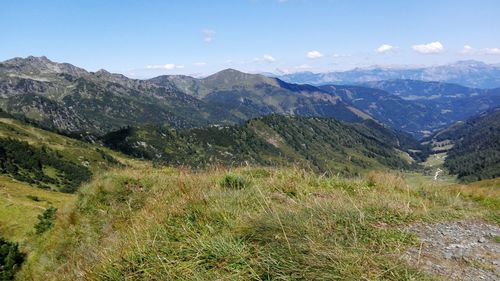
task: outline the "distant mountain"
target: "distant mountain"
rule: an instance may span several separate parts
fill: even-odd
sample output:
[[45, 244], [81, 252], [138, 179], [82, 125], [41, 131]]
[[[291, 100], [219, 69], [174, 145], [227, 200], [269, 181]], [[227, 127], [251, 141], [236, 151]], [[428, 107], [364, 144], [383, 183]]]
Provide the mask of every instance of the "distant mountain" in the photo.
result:
[[412, 134], [418, 137], [424, 136], [434, 130], [454, 122], [450, 120], [438, 110], [431, 106], [423, 104], [417, 101], [406, 100], [396, 95], [391, 94], [383, 90], [357, 86], [348, 86], [326, 85], [319, 88], [339, 97], [353, 107], [361, 110], [375, 119], [392, 127]]
[[363, 83], [364, 86], [383, 90], [407, 100], [417, 100], [419, 101], [445, 99], [453, 99], [477, 96], [488, 93], [486, 90], [475, 88], [471, 88], [456, 84], [443, 82], [402, 79], [396, 79], [394, 80], [371, 81], [369, 82]]
[[136, 126], [148, 123], [175, 128], [205, 127], [211, 125], [224, 125], [241, 124], [247, 120], [273, 114], [310, 117], [331, 117], [346, 121], [358, 122], [370, 119], [418, 137], [429, 135], [433, 131], [467, 118], [491, 107], [500, 106], [500, 89], [484, 90], [446, 83], [405, 80], [370, 81], [361, 86], [346, 86], [330, 85], [318, 86], [294, 84], [262, 75], [245, 73], [232, 69], [227, 69], [201, 79], [181, 75], [161, 76], [147, 80], [130, 79], [120, 74], [113, 74], [103, 70], [90, 72], [67, 63], [55, 63], [44, 57], [13, 58], [0, 63], [0, 108], [12, 115], [37, 124], [44, 128], [91, 139], [127, 126]]
[[65, 132], [89, 132], [95, 134], [102, 134], [129, 125], [146, 123], [150, 122], [164, 124], [174, 127], [188, 127], [206, 125], [212, 122], [224, 122], [233, 123], [239, 121], [238, 118], [217, 107], [185, 94], [173, 87], [159, 86], [147, 81], [130, 79], [122, 75], [109, 73], [103, 70], [93, 73], [66, 63], [55, 63], [44, 57], [28, 57], [11, 59], [0, 63], [0, 107], [5, 111], [13, 115], [24, 117], [44, 127]]
[[448, 168], [451, 173], [457, 175], [459, 179], [466, 181], [473, 181], [492, 178], [500, 176], [500, 108], [495, 108], [487, 111], [466, 121], [455, 124], [435, 134], [431, 139], [436, 143], [442, 143], [451, 144], [452, 146], [448, 151], [444, 166]]
[[190, 95], [210, 104], [225, 108], [235, 115], [243, 119], [248, 119], [275, 113], [302, 116], [334, 117], [342, 120], [353, 121], [358, 121], [369, 117], [358, 110], [349, 106], [338, 97], [312, 86], [305, 86], [287, 83], [275, 78], [266, 77], [262, 75], [245, 73], [232, 69], [227, 69], [202, 79], [197, 79], [186, 76], [160, 76], [147, 81], [162, 87], [174, 87]]
[[183, 128], [205, 126], [212, 124], [236, 124], [252, 118], [275, 113], [292, 115], [332, 117], [350, 121], [359, 121], [370, 117], [360, 111], [345, 104], [339, 97], [326, 93], [315, 87], [293, 85], [274, 78], [244, 73], [230, 69], [222, 71], [203, 79], [197, 79], [187, 76], [162, 76], [148, 80], [131, 79], [119, 74], [113, 74], [103, 70], [90, 72], [67, 63], [55, 63], [44, 57], [13, 58], [0, 63], [0, 108], [13, 115], [27, 119], [49, 129], [67, 133], [101, 135], [125, 126], [149, 123], [165, 125], [175, 128]]
[[408, 168], [414, 161], [407, 152], [418, 158], [420, 145], [410, 136], [390, 130], [370, 120], [359, 123], [346, 123], [332, 119], [313, 118], [272, 115], [251, 120], [241, 126], [222, 127], [218, 126], [181, 130], [173, 130], [157, 126], [135, 127], [125, 128], [107, 135], [103, 139], [103, 143], [107, 146], [133, 156], [171, 164], [201, 167], [216, 164], [235, 166], [246, 164], [275, 165], [288, 165], [295, 164], [312, 168], [319, 171], [352, 174], [374, 167]]
[[[500, 106], [500, 88], [492, 89], [484, 89], [470, 88], [455, 84], [439, 82], [431, 82], [411, 80], [391, 80], [387, 81], [382, 81], [368, 82], [363, 84], [369, 87], [383, 90], [395, 95], [409, 102], [415, 102], [423, 106], [421, 113], [429, 116], [438, 116], [440, 122], [433, 124], [451, 124], [459, 121], [463, 121], [488, 109]], [[421, 124], [432, 125], [427, 122]]]
[[301, 72], [283, 75], [277, 77], [289, 83], [310, 84], [317, 85], [333, 84], [350, 85], [383, 80], [406, 79], [428, 81], [436, 81], [460, 84], [468, 87], [479, 88], [495, 88], [500, 87], [500, 66], [486, 64], [478, 61], [468, 60], [445, 65], [428, 67], [414, 68], [386, 68], [382, 67], [366, 68], [358, 68], [347, 71], [332, 72], [324, 73]]

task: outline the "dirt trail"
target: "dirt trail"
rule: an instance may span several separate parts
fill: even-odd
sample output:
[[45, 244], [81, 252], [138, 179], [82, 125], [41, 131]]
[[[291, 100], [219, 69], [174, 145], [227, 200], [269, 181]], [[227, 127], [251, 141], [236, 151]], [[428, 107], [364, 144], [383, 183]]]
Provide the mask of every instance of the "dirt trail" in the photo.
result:
[[420, 238], [421, 243], [420, 247], [413, 248], [407, 251], [403, 256], [408, 262], [432, 274], [438, 275], [450, 280], [500, 280], [500, 243], [497, 241], [500, 237], [500, 227], [497, 225], [484, 223], [480, 221], [467, 220], [465, 221], [447, 222], [432, 224], [418, 224], [407, 227], [405, 230], [409, 232], [414, 233]]

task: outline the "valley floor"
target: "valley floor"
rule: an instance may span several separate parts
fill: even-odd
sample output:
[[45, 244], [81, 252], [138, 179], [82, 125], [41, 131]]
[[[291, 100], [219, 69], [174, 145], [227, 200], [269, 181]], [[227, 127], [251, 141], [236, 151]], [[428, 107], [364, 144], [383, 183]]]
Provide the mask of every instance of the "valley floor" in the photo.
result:
[[[191, 170], [172, 168], [154, 168], [146, 164], [106, 171], [81, 188], [76, 200], [69, 198], [67, 207], [59, 209], [55, 227], [41, 235], [25, 234], [24, 240], [12, 235], [30, 255], [17, 276], [19, 280], [412, 280], [461, 279], [481, 271], [486, 280], [499, 279], [498, 267], [500, 211], [500, 180], [491, 180], [469, 185], [461, 185], [437, 182], [415, 175], [381, 172], [373, 172], [366, 177], [351, 179], [323, 176], [296, 168], [242, 168], [230, 170], [221, 168], [195, 172]], [[457, 254], [454, 246], [475, 242], [469, 256]], [[485, 247], [491, 251], [476, 258], [471, 256]], [[447, 265], [464, 271], [437, 270]], [[2, 204], [0, 214], [12, 207]], [[19, 220], [30, 217], [19, 211]]]

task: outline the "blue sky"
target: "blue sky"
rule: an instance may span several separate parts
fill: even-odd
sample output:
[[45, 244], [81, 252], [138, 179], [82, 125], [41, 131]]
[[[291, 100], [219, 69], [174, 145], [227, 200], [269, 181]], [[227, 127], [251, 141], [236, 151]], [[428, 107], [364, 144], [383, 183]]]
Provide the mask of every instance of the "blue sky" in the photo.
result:
[[229, 67], [251, 72], [279, 72], [343, 70], [374, 65], [433, 65], [468, 59], [475, 59], [491, 63], [500, 63], [500, 0], [419, 0], [415, 1], [307, 0], [207, 0], [203, 1], [177, 0], [164, 1], [154, 0], [59, 0], [47, 1], [1, 0], [0, 5], [0, 25], [2, 29], [2, 40], [0, 44], [0, 60], [31, 55], [39, 56], [44, 55], [55, 61], [71, 63], [94, 71], [102, 68], [134, 77], [143, 77], [176, 73], [198, 75], [208, 74]]

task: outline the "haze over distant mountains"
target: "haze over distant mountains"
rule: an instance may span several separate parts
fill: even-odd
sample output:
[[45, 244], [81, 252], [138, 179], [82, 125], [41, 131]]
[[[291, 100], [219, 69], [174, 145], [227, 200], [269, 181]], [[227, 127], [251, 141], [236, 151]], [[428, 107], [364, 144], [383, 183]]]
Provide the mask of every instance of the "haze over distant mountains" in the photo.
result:
[[385, 67], [357, 68], [352, 70], [320, 73], [306, 72], [300, 72], [276, 76], [286, 82], [294, 83], [320, 85], [329, 84], [345, 84], [349, 85], [384, 80], [404, 79], [428, 81], [436, 81], [459, 84], [464, 86], [476, 88], [493, 88], [500, 87], [500, 66], [473, 60], [466, 60], [444, 65], [425, 67]]

